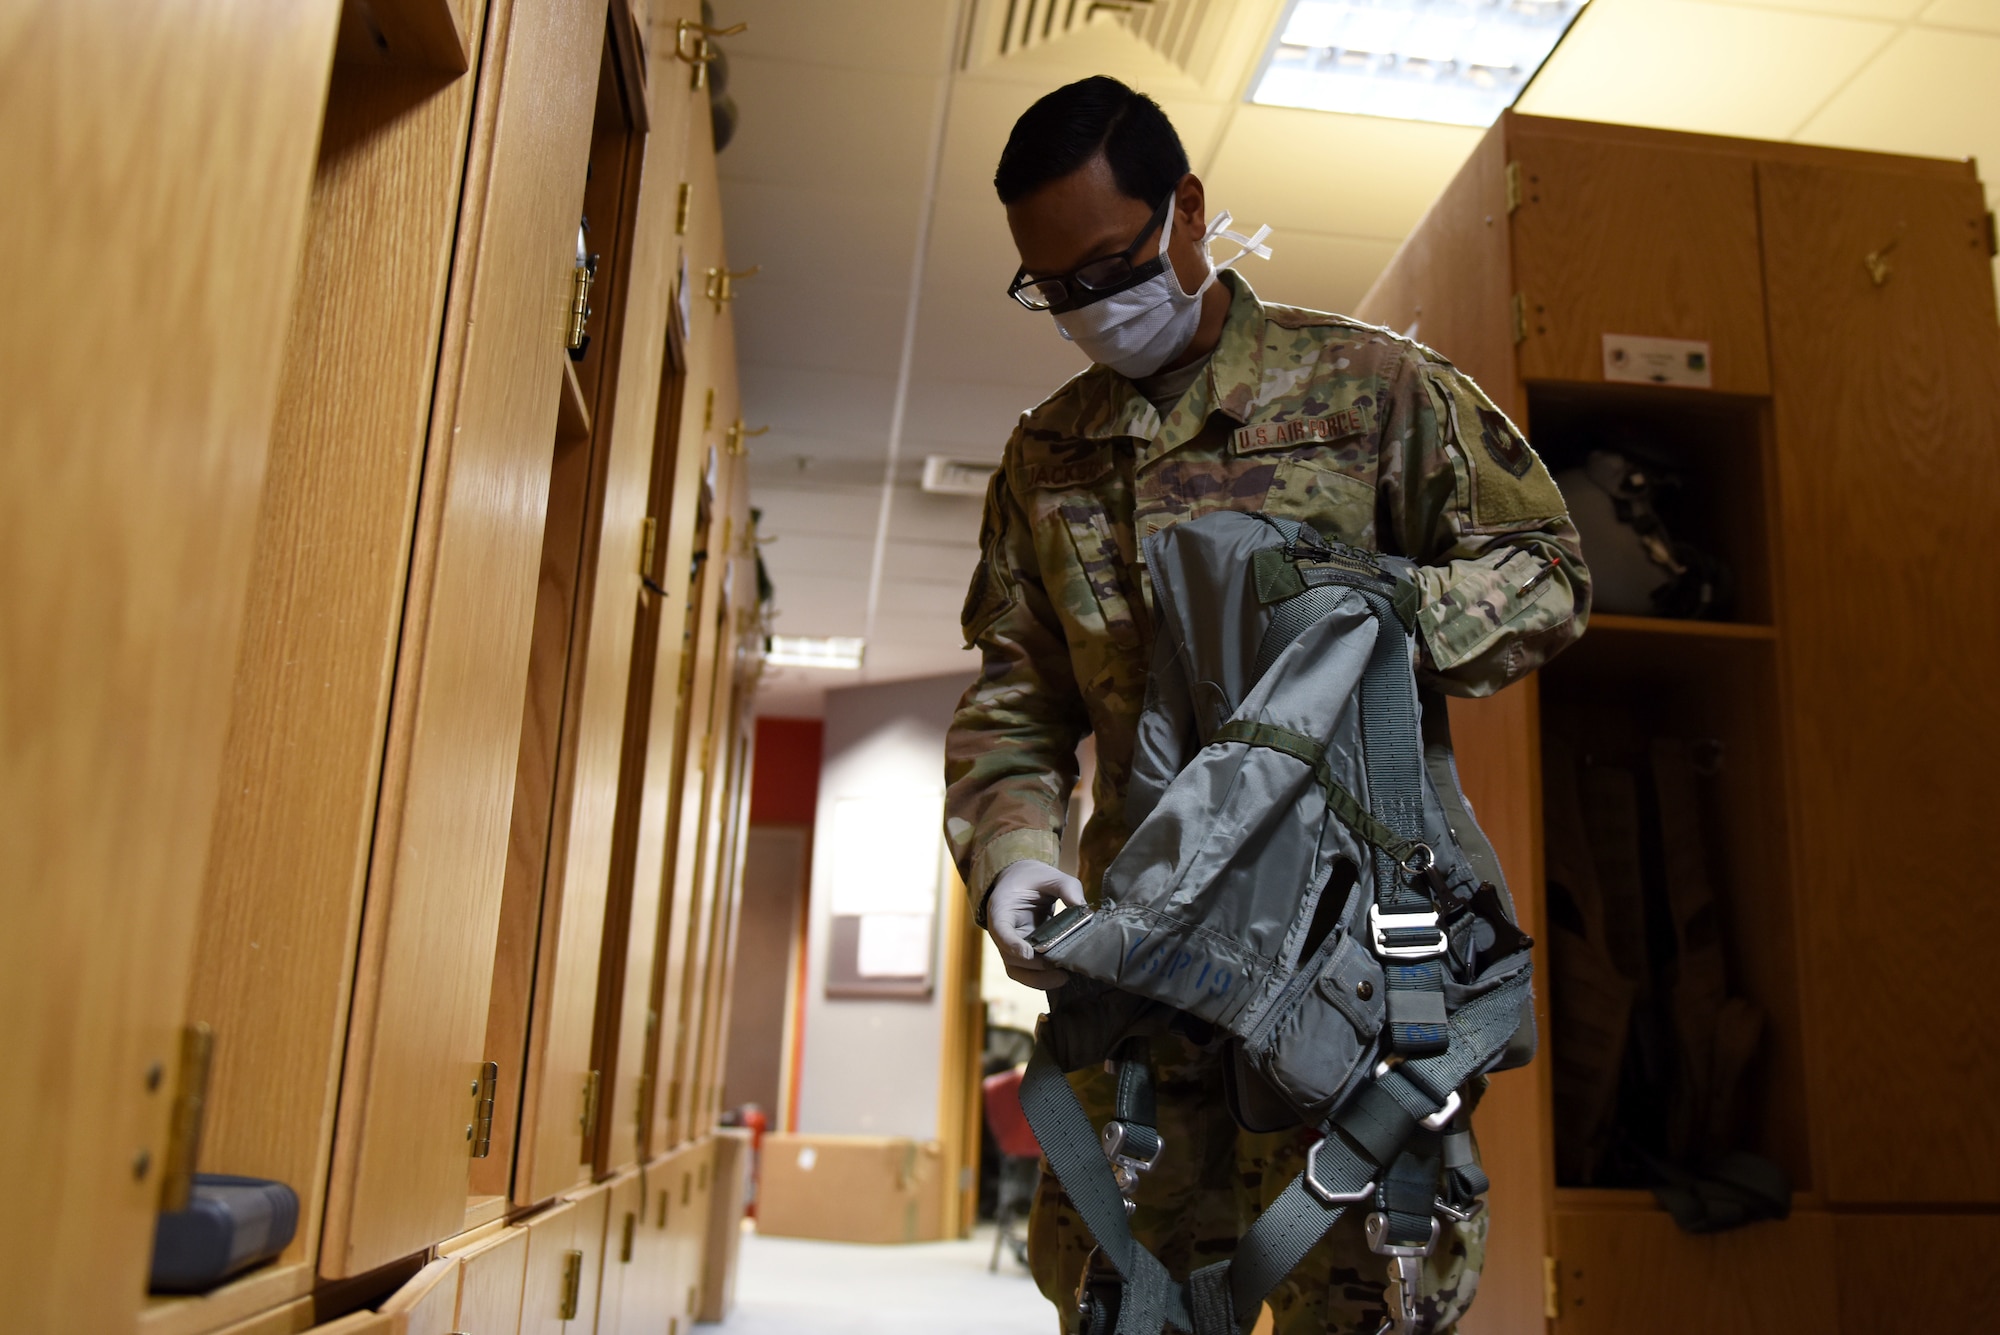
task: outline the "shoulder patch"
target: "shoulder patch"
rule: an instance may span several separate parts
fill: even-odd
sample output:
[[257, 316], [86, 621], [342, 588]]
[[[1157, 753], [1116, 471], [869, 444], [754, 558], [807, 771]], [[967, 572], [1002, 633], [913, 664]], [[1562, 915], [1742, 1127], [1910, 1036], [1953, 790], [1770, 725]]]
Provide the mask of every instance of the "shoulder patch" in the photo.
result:
[[1479, 405], [1477, 412], [1483, 446], [1489, 456], [1516, 479], [1524, 478], [1534, 463], [1534, 457], [1503, 415], [1495, 409]]

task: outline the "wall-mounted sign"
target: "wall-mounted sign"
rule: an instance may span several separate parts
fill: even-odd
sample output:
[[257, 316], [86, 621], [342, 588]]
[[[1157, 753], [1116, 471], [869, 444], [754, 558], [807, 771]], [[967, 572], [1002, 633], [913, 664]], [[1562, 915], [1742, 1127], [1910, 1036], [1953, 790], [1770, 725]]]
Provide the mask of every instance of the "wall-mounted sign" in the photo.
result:
[[1708, 341], [1675, 339], [1607, 333], [1602, 335], [1604, 379], [1613, 382], [1644, 383], [1699, 388], [1712, 388], [1712, 358]]

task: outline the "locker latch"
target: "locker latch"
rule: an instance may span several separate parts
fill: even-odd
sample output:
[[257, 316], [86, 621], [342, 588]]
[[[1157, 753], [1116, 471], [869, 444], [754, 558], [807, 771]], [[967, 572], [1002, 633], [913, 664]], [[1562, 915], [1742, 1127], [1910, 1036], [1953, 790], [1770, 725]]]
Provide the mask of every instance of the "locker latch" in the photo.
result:
[[747, 450], [743, 443], [744, 439], [757, 437], [765, 434], [770, 430], [769, 426], [752, 429], [747, 429], [743, 420], [739, 417], [725, 434], [725, 448], [727, 453], [734, 457], [740, 457], [746, 454]]
[[174, 1100], [160, 1186], [160, 1210], [167, 1213], [188, 1208], [200, 1149], [213, 1045], [213, 1033], [207, 1024], [198, 1022], [186, 1026], [182, 1032]]
[[565, 1252], [561, 1296], [558, 1317], [564, 1321], [576, 1319], [578, 1313], [584, 1253], [580, 1250], [572, 1249]]

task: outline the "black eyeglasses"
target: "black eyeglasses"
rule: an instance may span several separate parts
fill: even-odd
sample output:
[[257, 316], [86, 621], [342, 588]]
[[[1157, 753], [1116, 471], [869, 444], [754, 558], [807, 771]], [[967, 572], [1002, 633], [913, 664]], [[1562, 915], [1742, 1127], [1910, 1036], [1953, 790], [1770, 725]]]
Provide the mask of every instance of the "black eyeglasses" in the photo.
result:
[[1007, 294], [1028, 310], [1060, 312], [1074, 309], [1143, 282], [1162, 272], [1167, 261], [1164, 251], [1144, 263], [1135, 265], [1132, 256], [1164, 222], [1176, 195], [1171, 191], [1156, 209], [1145, 228], [1124, 251], [1087, 262], [1066, 274], [1031, 279], [1024, 267], [1016, 272]]

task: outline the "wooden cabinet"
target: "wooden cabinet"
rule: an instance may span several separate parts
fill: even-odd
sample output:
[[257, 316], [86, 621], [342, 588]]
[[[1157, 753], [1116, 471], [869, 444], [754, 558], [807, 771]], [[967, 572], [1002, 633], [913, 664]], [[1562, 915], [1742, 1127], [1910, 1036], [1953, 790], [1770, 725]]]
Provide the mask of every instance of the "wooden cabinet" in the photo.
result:
[[452, 280], [385, 756], [321, 1257], [322, 1274], [346, 1276], [406, 1254], [462, 1227], [467, 1187], [466, 1148], [474, 1116], [503, 874], [539, 555], [563, 370], [561, 312], [568, 297], [591, 114], [590, 102], [560, 92], [589, 85], [601, 57], [603, 7], [516, 0], [489, 27], [471, 152]]
[[290, 307], [339, 6], [330, 0], [279, 7], [235, 0], [190, 10], [94, 8], [36, 0], [8, 12], [0, 165], [9, 184], [0, 229], [12, 266], [9, 327], [0, 361], [8, 427], [0, 458], [0, 547], [9, 584], [0, 605], [0, 710], [8, 739], [0, 766], [0, 876], [8, 907], [0, 979], [18, 1071], [0, 1095], [0, 1140], [12, 1206], [0, 1231], [0, 1287], [15, 1331], [119, 1330], [142, 1300], [169, 1130], [196, 912], [229, 721], [230, 693]]
[[[1977, 1034], [1977, 946], [1998, 926], [1990, 896], [1952, 897], [1945, 927], [1911, 907], [1929, 901], [1934, 872], [1906, 851], [1912, 834], [1989, 825], [1976, 759], [2000, 750], [2000, 710], [1976, 669], [1999, 651], [1977, 562], [1986, 515], [2000, 500], [2000, 358], [1982, 191], [1970, 165], [1541, 120], [1506, 114], [1361, 304], [1361, 317], [1420, 336], [1475, 375], [1558, 470], [1621, 440], [1682, 481], [1674, 534], [1718, 557], [1733, 576], [1733, 601], [1714, 621], [1594, 612], [1585, 638], [1530, 680], [1485, 700], [1451, 702], [1461, 772], [1537, 942], [1540, 1060], [1496, 1078], [1478, 1113], [1495, 1223], [1472, 1331], [1569, 1331], [1818, 1328], [1860, 1332], [1897, 1327], [1866, 1250], [1920, 1227], [1934, 1237], [1976, 1233], [2000, 1199], [1994, 1128], [1976, 1100], [1924, 1099], [1897, 1072], [1942, 1068], [1965, 1090], [2000, 1084], [2000, 1055]], [[1702, 749], [1698, 844], [1659, 837], [1706, 879], [1731, 994], [1750, 1004], [1760, 1029], [1738, 1145], [1782, 1165], [1795, 1188], [1792, 1218], [1699, 1238], [1682, 1234], [1643, 1191], [1607, 1188], [1574, 1128], [1582, 1029], [1550, 995], [1570, 986], [1580, 839], [1568, 780], [1582, 745], [1603, 765], [1633, 738], [1689, 739]], [[1690, 340], [1706, 346], [1707, 387], [1625, 383], [1606, 374], [1605, 334]], [[1952, 1311], [1984, 1310], [1979, 1268], [1930, 1265], [1926, 1301]]]
[[458, 1253], [461, 1265], [454, 1329], [464, 1335], [517, 1335], [521, 1327], [529, 1240], [527, 1230], [513, 1226], [477, 1240]]

